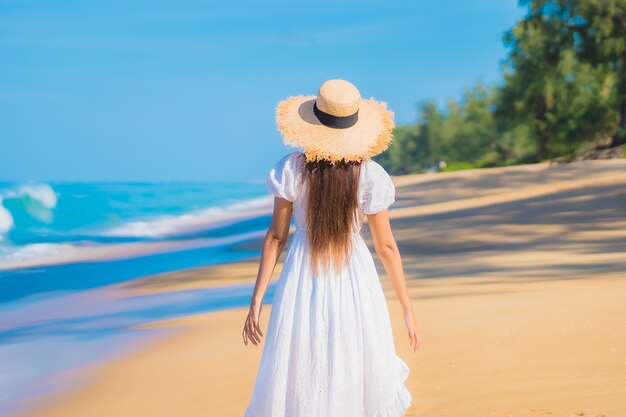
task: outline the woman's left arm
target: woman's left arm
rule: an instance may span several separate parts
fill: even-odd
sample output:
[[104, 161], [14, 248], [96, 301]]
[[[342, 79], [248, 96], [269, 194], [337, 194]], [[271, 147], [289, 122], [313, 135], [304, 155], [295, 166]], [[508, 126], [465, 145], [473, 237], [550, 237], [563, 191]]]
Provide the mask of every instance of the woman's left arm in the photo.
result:
[[263, 298], [279, 257], [287, 242], [293, 207], [292, 203], [285, 199], [275, 196], [272, 220], [264, 241], [256, 282], [251, 300], [250, 309], [244, 325], [242, 334], [244, 343], [247, 345], [249, 339], [255, 346], [259, 343], [263, 334], [260, 328], [259, 321]]

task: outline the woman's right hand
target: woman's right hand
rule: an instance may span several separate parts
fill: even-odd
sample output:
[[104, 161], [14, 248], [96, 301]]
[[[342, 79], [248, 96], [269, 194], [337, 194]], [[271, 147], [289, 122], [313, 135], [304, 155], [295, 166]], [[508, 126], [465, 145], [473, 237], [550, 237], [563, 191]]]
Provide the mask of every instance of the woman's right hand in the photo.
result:
[[248, 340], [250, 340], [255, 346], [259, 344], [263, 335], [263, 334], [260, 328], [259, 321], [261, 310], [261, 305], [257, 306], [251, 306], [248, 315], [244, 324], [244, 328], [242, 334], [243, 340], [245, 345], [248, 345]]
[[421, 343], [421, 339], [419, 329], [413, 311], [404, 313], [404, 319], [407, 330], [410, 343], [413, 353], [417, 351]]

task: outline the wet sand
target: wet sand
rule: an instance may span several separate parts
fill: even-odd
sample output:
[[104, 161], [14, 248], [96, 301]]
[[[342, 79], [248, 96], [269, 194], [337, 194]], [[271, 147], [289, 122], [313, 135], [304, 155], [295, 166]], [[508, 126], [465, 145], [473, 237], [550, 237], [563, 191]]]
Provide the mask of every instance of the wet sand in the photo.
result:
[[[412, 369], [407, 384], [414, 398], [407, 416], [475, 417], [496, 416], [626, 416], [626, 183], [626, 160], [584, 162], [560, 166], [535, 165], [394, 178], [399, 192], [392, 223], [403, 256], [411, 295], [422, 333], [423, 344], [417, 354], [410, 353], [399, 306], [381, 267], [381, 281], [388, 299], [398, 353]], [[81, 380], [80, 388], [48, 399], [28, 416], [164, 416], [242, 416], [251, 394], [262, 346], [243, 346], [240, 333], [248, 309], [234, 309], [158, 322], [149, 327], [168, 327], [176, 331], [122, 358], [76, 371], [71, 377]], [[130, 293], [146, 293], [253, 282], [257, 270], [255, 259], [238, 263], [159, 275], [119, 285]], [[271, 306], [264, 305], [261, 325], [266, 328]]]

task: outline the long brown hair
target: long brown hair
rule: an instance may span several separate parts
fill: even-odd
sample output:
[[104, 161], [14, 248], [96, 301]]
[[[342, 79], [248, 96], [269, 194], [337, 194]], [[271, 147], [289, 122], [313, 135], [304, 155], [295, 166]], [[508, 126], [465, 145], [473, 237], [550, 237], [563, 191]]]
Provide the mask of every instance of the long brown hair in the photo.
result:
[[332, 163], [324, 160], [307, 161], [305, 165], [305, 178], [308, 184], [308, 196], [306, 212], [307, 231], [310, 254], [310, 258], [314, 273], [318, 273], [320, 265], [325, 271], [332, 268], [338, 271], [347, 261], [351, 248], [351, 235], [357, 213], [358, 203], [357, 193], [360, 170], [360, 162], [351, 162], [341, 161]]

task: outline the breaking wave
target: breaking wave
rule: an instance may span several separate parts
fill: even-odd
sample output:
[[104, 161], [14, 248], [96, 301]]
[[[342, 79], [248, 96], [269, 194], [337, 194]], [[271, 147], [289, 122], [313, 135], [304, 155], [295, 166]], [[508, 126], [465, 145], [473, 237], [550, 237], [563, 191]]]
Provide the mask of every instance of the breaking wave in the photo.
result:
[[57, 196], [52, 187], [47, 184], [27, 184], [19, 186], [0, 190], [0, 240], [2, 240], [4, 235], [11, 230], [14, 224], [14, 220], [12, 214], [5, 206], [5, 202], [11, 200], [20, 200], [29, 215], [39, 220], [49, 222], [52, 217], [52, 210], [57, 206]]
[[102, 233], [103, 236], [118, 237], [152, 238], [172, 236], [219, 226], [257, 216], [270, 214], [273, 206], [273, 199], [266, 197], [261, 197], [221, 207], [213, 207], [174, 216], [167, 216], [141, 221], [132, 221], [112, 228]]

